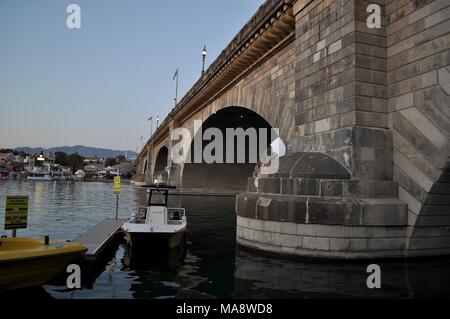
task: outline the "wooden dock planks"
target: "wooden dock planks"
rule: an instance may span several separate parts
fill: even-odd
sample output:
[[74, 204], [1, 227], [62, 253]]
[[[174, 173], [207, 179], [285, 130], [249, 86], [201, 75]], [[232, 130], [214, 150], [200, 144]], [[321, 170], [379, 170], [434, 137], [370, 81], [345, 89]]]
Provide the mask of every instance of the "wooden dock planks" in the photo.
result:
[[88, 260], [95, 260], [101, 252], [107, 245], [115, 236], [119, 232], [120, 228], [126, 220], [122, 219], [109, 219], [109, 218], [102, 221], [74, 240], [74, 241], [79, 243], [85, 246], [88, 250], [85, 254], [85, 258]]

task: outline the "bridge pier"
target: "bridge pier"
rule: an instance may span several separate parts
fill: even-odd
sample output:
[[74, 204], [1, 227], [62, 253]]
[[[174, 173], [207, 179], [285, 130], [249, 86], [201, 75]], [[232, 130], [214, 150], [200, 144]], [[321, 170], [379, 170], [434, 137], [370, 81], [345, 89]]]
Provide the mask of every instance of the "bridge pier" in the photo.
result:
[[[450, 19], [450, 15], [437, 17], [430, 14], [446, 6], [438, 1], [416, 2], [412, 1], [408, 10], [396, 0], [376, 1], [386, 22], [380, 29], [369, 29], [366, 25], [366, 1], [344, 1], [304, 0], [294, 2], [297, 56], [296, 61], [296, 136], [291, 143], [295, 152], [283, 159], [285, 170], [264, 178], [250, 179], [247, 192], [239, 195], [236, 200], [237, 222], [237, 242], [241, 245], [266, 251], [313, 257], [350, 258], [401, 257], [446, 254], [450, 254], [450, 184], [446, 182], [450, 149], [448, 125], [442, 123], [443, 118], [415, 106], [424, 97], [423, 88], [439, 84], [435, 90], [442, 97], [439, 101], [426, 94], [427, 106], [446, 111], [445, 123], [449, 123], [448, 97], [450, 84], [449, 69], [440, 67], [450, 64], [448, 58], [443, 61], [438, 53], [444, 47], [427, 47], [428, 55], [442, 62], [428, 65], [429, 74], [420, 71], [423, 61], [416, 61], [416, 56], [401, 52], [408, 49], [395, 42], [412, 37], [427, 39], [423, 32], [415, 35], [409, 31], [417, 21], [412, 18], [422, 14], [433, 26]], [[321, 164], [320, 157], [326, 155], [330, 157]], [[326, 177], [327, 167], [335, 167]], [[444, 74], [441, 83], [437, 83], [440, 74]], [[406, 60], [400, 60], [395, 54], [402, 56]], [[408, 62], [416, 65], [408, 68]], [[426, 147], [431, 154], [424, 153]]]
[[[247, 188], [236, 197], [237, 229], [237, 243], [260, 250], [305, 256], [343, 258], [403, 257], [450, 254], [450, 3], [445, 0], [267, 0], [258, 11], [171, 112], [155, 133], [138, 159], [138, 167], [143, 167], [150, 153], [157, 154], [163, 145], [169, 149], [169, 156], [164, 163], [171, 180], [179, 186], [200, 185], [207, 189], [225, 187], [241, 190], [249, 177]], [[277, 127], [289, 153], [280, 160], [280, 171], [269, 176], [252, 178], [253, 168], [234, 169], [227, 163], [191, 166], [187, 163], [171, 166], [169, 134], [174, 127], [184, 127], [194, 136], [194, 120], [202, 120], [222, 129], [230, 127]], [[366, 11], [374, 3], [381, 12], [381, 28], [370, 28], [366, 21], [373, 12]]]
[[404, 256], [405, 240], [408, 213], [406, 204], [398, 199], [396, 192], [398, 187], [394, 181], [354, 179], [346, 168], [329, 156], [322, 153], [304, 152], [281, 157], [279, 172], [269, 177], [249, 178], [249, 192], [238, 195], [236, 200], [237, 222], [237, 242], [242, 245], [266, 251], [294, 255], [316, 257], [343, 258], [400, 257]]

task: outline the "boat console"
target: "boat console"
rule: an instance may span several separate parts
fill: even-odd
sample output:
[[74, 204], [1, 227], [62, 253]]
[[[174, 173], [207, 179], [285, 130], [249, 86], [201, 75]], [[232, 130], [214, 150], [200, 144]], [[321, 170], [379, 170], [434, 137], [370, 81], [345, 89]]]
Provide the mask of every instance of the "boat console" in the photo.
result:
[[169, 192], [177, 187], [159, 184], [147, 186], [149, 195], [147, 207], [141, 207], [133, 214], [131, 219], [122, 226], [123, 230], [125, 231], [130, 242], [142, 241], [146, 238], [155, 238], [155, 236], [167, 238], [170, 247], [178, 245], [187, 227], [187, 220], [184, 208], [168, 208], [168, 200]]

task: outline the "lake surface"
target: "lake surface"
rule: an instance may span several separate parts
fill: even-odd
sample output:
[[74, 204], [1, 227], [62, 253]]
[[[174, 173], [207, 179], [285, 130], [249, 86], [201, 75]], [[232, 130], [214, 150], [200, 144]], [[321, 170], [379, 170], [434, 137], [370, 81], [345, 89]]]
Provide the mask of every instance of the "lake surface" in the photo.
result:
[[[185, 249], [171, 254], [154, 254], [150, 247], [148, 256], [131, 257], [126, 243], [122, 241], [115, 244], [107, 251], [104, 258], [90, 272], [84, 288], [80, 290], [69, 290], [57, 281], [45, 286], [41, 289], [20, 291], [24, 294], [37, 294], [43, 297], [96, 299], [106, 298], [310, 298], [450, 298], [450, 257], [408, 261], [376, 261], [382, 268], [382, 289], [371, 290], [366, 287], [366, 269], [368, 262], [328, 262], [308, 259], [300, 260], [290, 260], [263, 255], [236, 247], [234, 198], [221, 196], [171, 196], [171, 205], [186, 208], [189, 229]], [[18, 236], [40, 236], [49, 235], [53, 238], [68, 240], [75, 238], [103, 219], [115, 216], [115, 198], [112, 192], [112, 184], [97, 183], [0, 181], [0, 235], [10, 235], [9, 231], [3, 230], [5, 195], [30, 195], [28, 225], [27, 230], [18, 230]], [[119, 218], [128, 218], [138, 206], [145, 204], [147, 195], [145, 189], [122, 184]]]

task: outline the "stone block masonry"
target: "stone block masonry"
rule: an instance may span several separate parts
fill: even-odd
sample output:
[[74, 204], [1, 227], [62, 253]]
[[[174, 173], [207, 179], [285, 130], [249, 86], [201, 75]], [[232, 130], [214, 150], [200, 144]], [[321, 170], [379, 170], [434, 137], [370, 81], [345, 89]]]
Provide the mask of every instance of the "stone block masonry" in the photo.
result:
[[324, 1], [308, 1], [304, 6], [297, 6], [296, 24], [298, 53], [296, 62], [296, 106], [297, 112], [296, 123], [298, 135], [294, 150], [299, 151], [323, 152], [332, 156], [349, 169], [353, 177], [374, 180], [392, 180], [392, 169], [386, 167], [385, 163], [392, 161], [392, 136], [388, 129], [387, 103], [388, 93], [387, 86], [386, 27], [374, 30], [367, 28], [365, 23], [367, 18], [365, 1]]
[[446, 179], [449, 171], [450, 140], [450, 76], [450, 2], [445, 0], [425, 1], [386, 1], [385, 7], [387, 23], [387, 65], [389, 92], [388, 99], [389, 127], [393, 133], [394, 156], [393, 161], [394, 176], [393, 180], [399, 184], [399, 198], [408, 204], [409, 217], [406, 238], [406, 248], [409, 256], [439, 254], [450, 249], [450, 180]]
[[[446, 254], [450, 251], [450, 2], [441, 0], [414, 1], [409, 0], [347, 1], [306, 0], [294, 2], [297, 53], [295, 78], [296, 138], [293, 145], [294, 154], [313, 153], [317, 152], [329, 155], [347, 170], [350, 176], [346, 178], [327, 178], [293, 174], [294, 168], [290, 172], [262, 178], [250, 178], [249, 193], [238, 195], [236, 206], [238, 217], [238, 243], [261, 250], [306, 256], [340, 258], [401, 257]], [[370, 30], [365, 23], [368, 16], [366, 9], [371, 2], [381, 6], [382, 28]], [[250, 220], [258, 220], [258, 229], [254, 229]], [[321, 168], [313, 165], [308, 169], [319, 172]]]
[[[232, 186], [236, 192], [237, 240], [239, 244], [267, 251], [305, 256], [345, 258], [405, 257], [450, 254], [450, 0], [267, 0], [171, 112], [149, 141], [137, 160], [141, 173], [151, 176], [159, 150], [165, 146], [168, 150], [167, 165], [171, 181], [179, 186], [204, 187], [210, 189], [228, 189]], [[254, 165], [221, 166], [217, 164], [193, 166], [182, 164], [173, 165], [169, 154], [173, 146], [169, 137], [174, 128], [184, 127], [194, 136], [194, 120], [207, 121], [217, 115], [228, 125], [238, 123], [229, 112], [229, 118], [219, 116], [236, 107], [255, 118], [266, 127], [279, 128], [279, 135], [287, 147], [287, 154], [280, 159], [280, 167], [276, 174], [252, 177], [255, 172]], [[381, 28], [369, 28], [366, 22], [371, 13], [366, 11], [370, 4], [378, 4], [381, 11]], [[246, 121], [250, 127], [258, 124]]]

